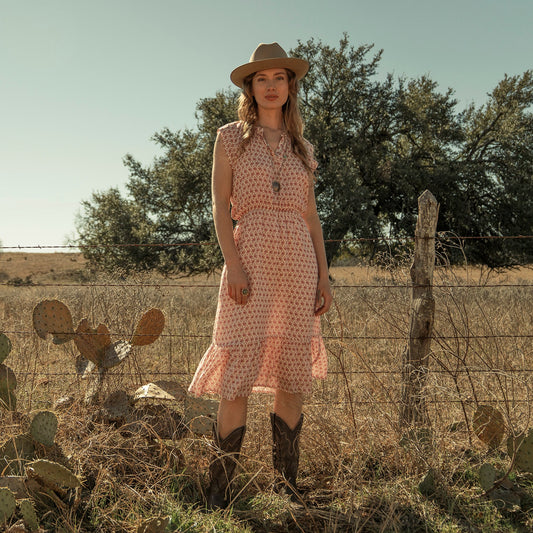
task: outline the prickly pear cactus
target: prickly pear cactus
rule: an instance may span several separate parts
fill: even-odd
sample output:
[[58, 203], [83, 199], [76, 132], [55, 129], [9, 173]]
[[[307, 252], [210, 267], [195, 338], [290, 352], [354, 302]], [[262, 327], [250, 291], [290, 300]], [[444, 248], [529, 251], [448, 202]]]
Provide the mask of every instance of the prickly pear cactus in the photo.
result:
[[30, 425], [30, 434], [34, 440], [48, 447], [52, 446], [54, 443], [54, 439], [56, 434], [58, 422], [56, 415], [50, 411], [41, 411], [34, 416]]
[[12, 345], [10, 340], [4, 333], [0, 333], [0, 364], [3, 363], [9, 354], [12, 348]]
[[480, 467], [479, 474], [480, 485], [485, 492], [489, 491], [493, 486], [497, 476], [497, 473], [493, 465], [489, 463], [485, 463]]
[[82, 319], [77, 327], [74, 338], [75, 343], [82, 356], [96, 365], [100, 367], [105, 357], [105, 353], [106, 349], [111, 343], [109, 331], [105, 325], [101, 324], [95, 329], [91, 327], [87, 319]]
[[106, 400], [103, 405], [104, 413], [108, 421], [118, 421], [126, 418], [126, 416], [131, 412], [130, 399], [126, 391], [119, 390], [111, 394]]
[[515, 457], [515, 467], [520, 471], [533, 473], [533, 429], [530, 429], [526, 435], [520, 435], [516, 437], [510, 436], [507, 441], [507, 446], [509, 457]]
[[11, 517], [15, 511], [16, 507], [16, 501], [15, 496], [9, 489], [5, 488], [0, 488], [0, 523], [7, 521]]
[[27, 471], [32, 475], [41, 479], [46, 483], [61, 486], [59, 487], [75, 488], [81, 486], [80, 479], [72, 472], [67, 468], [55, 462], [43, 459], [39, 459], [27, 464]]
[[18, 501], [19, 509], [24, 521], [31, 531], [35, 531], [39, 529], [39, 522], [35, 510], [33, 503], [30, 499], [23, 499]]
[[16, 499], [27, 497], [27, 492], [26, 487], [24, 482], [25, 480], [24, 476], [4, 475], [0, 475], [0, 487], [7, 488], [11, 490], [15, 496]]
[[158, 339], [165, 325], [165, 317], [161, 310], [153, 307], [144, 314], [137, 325], [134, 333], [130, 342], [131, 346], [143, 346], [151, 344]]
[[16, 398], [14, 390], [17, 388], [17, 382], [15, 374], [10, 368], [3, 364], [0, 364], [0, 406], [10, 410], [16, 410]]
[[22, 434], [9, 439], [0, 447], [0, 473], [16, 475], [23, 473], [24, 469], [24, 464], [29, 460], [33, 459], [34, 457], [35, 448], [32, 439], [27, 435]]
[[104, 368], [111, 368], [121, 363], [131, 352], [132, 347], [128, 342], [124, 341], [118, 341], [106, 347], [103, 358], [100, 365]]
[[488, 405], [480, 405], [474, 414], [473, 421], [473, 429], [478, 438], [486, 444], [492, 449], [497, 448], [502, 441], [505, 431], [505, 424], [503, 416], [500, 411]]
[[47, 334], [52, 334], [54, 344], [62, 344], [71, 340], [74, 335], [72, 315], [69, 309], [65, 304], [58, 300], [44, 300], [35, 306], [33, 313], [33, 322], [34, 328], [39, 337], [46, 339]]
[[434, 469], [430, 469], [425, 476], [423, 480], [419, 483], [418, 488], [420, 493], [428, 497], [432, 495], [436, 492], [436, 473]]

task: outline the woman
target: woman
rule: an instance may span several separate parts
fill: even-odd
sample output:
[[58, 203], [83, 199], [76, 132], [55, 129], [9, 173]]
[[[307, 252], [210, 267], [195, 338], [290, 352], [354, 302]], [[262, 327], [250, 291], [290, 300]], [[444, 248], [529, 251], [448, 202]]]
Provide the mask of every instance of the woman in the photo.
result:
[[295, 497], [298, 462], [298, 442], [303, 420], [302, 409], [303, 395], [312, 391], [312, 378], [326, 378], [327, 357], [320, 331], [320, 316], [329, 309], [332, 299], [322, 233], [315, 202], [313, 173], [317, 166], [311, 146], [302, 136], [303, 128], [297, 101], [298, 81], [306, 74], [309, 65], [305, 60], [289, 57], [277, 43], [259, 45], [247, 63], [236, 68], [230, 75], [232, 82], [242, 89], [239, 105], [239, 122], [230, 123], [219, 129], [215, 145], [212, 178], [213, 213], [217, 236], [225, 261], [221, 282], [212, 343], [201, 360], [189, 389], [192, 394], [216, 393], [221, 397], [214, 436], [218, 454], [210, 467], [211, 484], [208, 493], [208, 507], [222, 508], [228, 505], [230, 485], [246, 428], [247, 400], [252, 391], [275, 393], [272, 421], [274, 466], [291, 496]]

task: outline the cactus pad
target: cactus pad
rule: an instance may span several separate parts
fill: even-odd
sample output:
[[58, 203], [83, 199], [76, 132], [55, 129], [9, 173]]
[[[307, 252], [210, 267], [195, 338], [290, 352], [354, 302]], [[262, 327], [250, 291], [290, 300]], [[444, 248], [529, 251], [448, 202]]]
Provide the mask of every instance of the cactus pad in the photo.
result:
[[116, 421], [124, 419], [131, 412], [130, 399], [125, 391], [119, 390], [111, 394], [104, 402], [103, 407], [105, 415], [109, 421]]
[[0, 364], [0, 390], [6, 390], [13, 391], [17, 386], [17, 382], [16, 377], [12, 369], [3, 364]]
[[501, 442], [505, 431], [505, 424], [503, 416], [500, 411], [488, 405], [480, 405], [474, 414], [473, 421], [473, 429], [478, 438], [489, 446], [489, 448], [497, 448]]
[[432, 496], [436, 491], [436, 474], [434, 469], [430, 469], [425, 476], [423, 480], [419, 483], [418, 488], [421, 494], [428, 497]]
[[0, 522], [4, 522], [8, 520], [12, 516], [15, 511], [16, 507], [16, 502], [15, 495], [7, 488], [0, 488]]
[[91, 327], [87, 319], [82, 319], [78, 325], [75, 334], [74, 341], [81, 355], [95, 364], [99, 365], [103, 357], [103, 347], [99, 342], [97, 331], [98, 330]]
[[52, 446], [54, 444], [54, 440], [57, 429], [58, 421], [56, 415], [50, 411], [41, 411], [33, 417], [30, 427], [30, 435], [35, 441], [39, 442], [48, 447]]
[[9, 354], [12, 348], [12, 345], [10, 340], [5, 334], [1, 333], [0, 336], [0, 364], [3, 363]]
[[24, 498], [28, 496], [23, 476], [16, 476], [12, 475], [2, 476], [0, 474], [0, 487], [7, 488], [13, 492], [16, 499]]
[[485, 492], [489, 491], [493, 486], [497, 476], [497, 473], [493, 465], [489, 463], [485, 463], [480, 467], [479, 474], [480, 485]]
[[148, 400], [153, 400], [174, 401], [177, 399], [153, 383], [148, 384], [143, 386], [136, 390], [134, 396], [134, 401], [136, 402], [143, 399]]
[[35, 531], [39, 529], [39, 522], [35, 510], [33, 503], [30, 499], [23, 499], [18, 502], [20, 511], [24, 521], [27, 524], [31, 531]]
[[10, 410], [16, 410], [16, 398], [14, 390], [17, 386], [17, 382], [15, 374], [10, 368], [3, 364], [0, 364], [0, 406]]
[[0, 389], [0, 407], [2, 407], [9, 411], [15, 411], [17, 404], [17, 399], [15, 393], [12, 391]]
[[109, 332], [105, 325], [101, 324], [95, 329], [91, 327], [87, 319], [82, 319], [78, 326], [74, 338], [75, 343], [82, 356], [97, 365], [101, 365], [102, 362], [105, 356], [105, 351], [110, 343], [110, 339]]
[[111, 345], [106, 348], [103, 359], [100, 365], [104, 368], [111, 368], [121, 363], [131, 352], [131, 346], [128, 342], [124, 341], [117, 341]]
[[67, 468], [55, 462], [43, 459], [39, 459], [27, 464], [27, 470], [31, 473], [47, 483], [57, 485], [62, 487], [75, 488], [81, 486], [81, 482], [77, 476]]
[[58, 300], [44, 300], [35, 306], [33, 313], [33, 325], [36, 332], [40, 338], [45, 339], [48, 333], [52, 334], [54, 344], [61, 344], [71, 340], [74, 334], [72, 316], [69, 309], [65, 304]]
[[519, 510], [521, 502], [520, 495], [514, 490], [508, 490], [500, 487], [496, 489], [490, 493], [490, 498], [494, 503], [498, 509], [513, 511]]
[[196, 398], [188, 395], [185, 400], [185, 410], [184, 414], [185, 422], [189, 427], [193, 433], [200, 434], [212, 434], [213, 423], [216, 418], [218, 407], [218, 402], [214, 400], [200, 398]]
[[33, 459], [35, 449], [32, 439], [27, 435], [19, 435], [9, 439], [0, 447], [0, 473], [7, 474], [19, 474], [23, 472], [22, 465], [28, 460]]
[[510, 436], [507, 441], [508, 456], [515, 457], [515, 467], [520, 471], [533, 473], [533, 429], [530, 429], [526, 435], [520, 435], [516, 437]]
[[137, 326], [130, 342], [132, 346], [143, 346], [151, 344], [157, 340], [163, 330], [165, 323], [165, 317], [161, 310], [154, 308], [152, 308], [144, 314], [137, 325]]

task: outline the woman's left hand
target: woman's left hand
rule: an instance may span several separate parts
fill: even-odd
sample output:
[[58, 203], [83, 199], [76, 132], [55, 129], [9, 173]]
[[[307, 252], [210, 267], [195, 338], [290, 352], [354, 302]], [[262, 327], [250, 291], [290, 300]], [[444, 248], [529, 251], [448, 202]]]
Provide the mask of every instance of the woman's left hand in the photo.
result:
[[315, 316], [319, 316], [327, 312], [332, 304], [333, 298], [330, 286], [329, 279], [325, 278], [326, 279], [319, 279], [317, 287], [315, 303]]

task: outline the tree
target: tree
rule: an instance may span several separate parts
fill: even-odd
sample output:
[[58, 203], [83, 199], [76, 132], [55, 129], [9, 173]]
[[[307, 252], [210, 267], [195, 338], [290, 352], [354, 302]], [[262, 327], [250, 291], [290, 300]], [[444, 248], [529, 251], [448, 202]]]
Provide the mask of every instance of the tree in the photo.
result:
[[[130, 173], [126, 199], [115, 189], [102, 193], [94, 193], [91, 200], [82, 202], [83, 212], [77, 220], [80, 247], [87, 258], [94, 264], [107, 270], [122, 269], [128, 271], [155, 269], [163, 273], [180, 272], [188, 274], [210, 271], [221, 264], [222, 258], [217, 245], [189, 245], [189, 243], [214, 243], [216, 238], [212, 221], [210, 183], [212, 153], [217, 127], [236, 119], [236, 92], [220, 92], [213, 98], [201, 100], [197, 107], [198, 130], [173, 133], [167, 128], [154, 135], [153, 140], [163, 149], [163, 155], [155, 160], [150, 168], [145, 168], [129, 153], [123, 160]], [[145, 246], [109, 246], [113, 243]]]
[[[451, 232], [463, 236], [532, 234], [533, 119], [529, 110], [533, 101], [532, 71], [502, 80], [479, 109], [472, 105], [458, 113], [452, 88], [440, 93], [437, 84], [426, 76], [410, 80], [388, 76], [378, 81], [377, 73], [382, 51], [371, 54], [374, 45], [351, 46], [345, 34], [336, 48], [313, 39], [299, 44], [290, 54], [307, 59], [312, 67], [302, 82], [301, 99], [307, 137], [314, 145], [319, 167], [316, 189], [318, 206], [326, 238], [335, 240], [326, 246], [329, 261], [342, 249], [338, 240], [348, 237], [370, 237], [374, 239], [346, 247], [353, 254], [370, 255], [385, 247], [399, 250], [414, 234], [418, 195], [425, 189], [431, 190], [440, 203], [439, 232]], [[210, 175], [213, 142], [219, 126], [236, 119], [236, 91], [225, 91], [200, 101], [197, 108], [198, 129], [172, 133], [167, 128], [153, 137], [164, 153], [146, 169], [129, 154], [124, 161], [130, 172], [126, 198], [115, 189], [94, 195], [82, 204], [84, 211], [78, 221], [79, 243], [88, 258], [105, 268], [156, 269], [162, 272], [190, 273], [213, 270], [223, 261], [217, 246], [179, 246], [191, 242], [216, 242], [211, 212]], [[469, 260], [499, 269], [533, 261], [532, 240], [466, 240], [465, 247]], [[94, 246], [111, 242], [154, 245], [118, 248]]]

